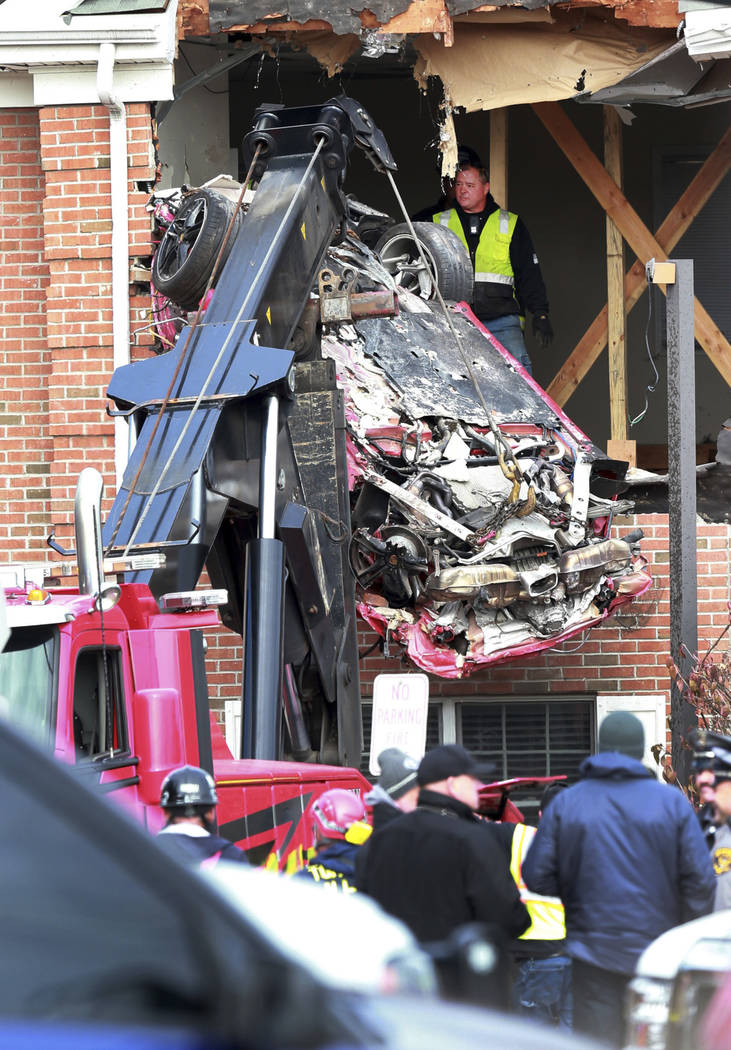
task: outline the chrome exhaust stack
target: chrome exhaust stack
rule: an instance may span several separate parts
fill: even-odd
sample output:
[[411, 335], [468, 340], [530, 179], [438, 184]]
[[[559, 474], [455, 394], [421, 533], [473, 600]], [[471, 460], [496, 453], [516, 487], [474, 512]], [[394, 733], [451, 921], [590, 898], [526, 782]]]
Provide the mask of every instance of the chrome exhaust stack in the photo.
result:
[[121, 589], [115, 584], [105, 584], [103, 573], [103, 561], [101, 515], [101, 503], [104, 486], [102, 476], [96, 468], [87, 467], [82, 470], [77, 483], [74, 512], [75, 539], [80, 593], [93, 596], [95, 610], [108, 611], [116, 605], [121, 596]]

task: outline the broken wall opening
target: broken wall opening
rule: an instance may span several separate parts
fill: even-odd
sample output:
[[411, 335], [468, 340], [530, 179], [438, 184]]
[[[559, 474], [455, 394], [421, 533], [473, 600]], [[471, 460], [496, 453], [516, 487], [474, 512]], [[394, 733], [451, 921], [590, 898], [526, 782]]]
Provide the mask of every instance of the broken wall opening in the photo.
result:
[[[426, 93], [420, 92], [412, 75], [413, 47], [375, 59], [355, 54], [332, 78], [309, 52], [274, 42], [267, 53], [248, 59], [222, 77], [192, 91], [177, 103], [177, 125], [168, 114], [159, 131], [162, 163], [172, 148], [186, 155], [190, 172], [199, 171], [198, 183], [224, 170], [238, 177], [237, 148], [261, 103], [308, 104], [345, 92], [361, 102], [384, 132], [399, 163], [398, 184], [410, 213], [426, 206], [438, 198], [437, 149], [442, 89], [437, 78], [429, 78]], [[528, 329], [527, 342], [537, 380], [547, 387], [606, 301], [605, 213], [528, 105], [515, 105], [508, 110], [508, 206], [521, 215], [531, 233], [545, 277], [556, 338], [548, 352], [540, 349]], [[655, 158], [674, 149], [708, 154], [728, 127], [731, 105], [725, 103], [700, 109], [675, 109], [646, 105], [633, 106], [634, 120], [623, 128], [625, 195], [648, 228], [653, 230], [664, 193]], [[568, 402], [568, 411], [596, 442], [603, 445], [611, 434], [606, 349]], [[645, 342], [648, 304], [646, 292], [627, 319], [628, 409], [633, 417], [643, 408], [647, 383], [654, 377]], [[702, 351], [698, 356], [698, 444], [712, 440], [728, 411], [728, 389]], [[643, 419], [628, 435], [642, 446], [665, 446], [667, 428], [662, 335], [650, 322], [650, 353], [662, 376]], [[360, 153], [354, 150], [345, 189], [360, 199], [400, 219], [391, 188]], [[458, 140], [473, 147], [489, 166], [490, 113], [456, 113], [454, 119]], [[597, 156], [602, 158], [602, 107], [563, 103], [571, 120]], [[188, 79], [191, 66], [216, 61], [216, 49], [184, 42], [180, 45], [190, 64], [178, 58], [175, 81]], [[702, 223], [729, 198], [728, 178], [718, 189], [696, 221]], [[199, 130], [191, 137], [187, 113], [195, 98], [212, 119], [199, 121]], [[722, 238], [724, 231], [711, 221], [708, 236]], [[654, 311], [664, 313], [664, 303], [655, 292]], [[229, 167], [221, 170], [220, 161], [227, 156]], [[627, 267], [635, 259], [628, 248]], [[703, 301], [702, 283], [695, 291]]]

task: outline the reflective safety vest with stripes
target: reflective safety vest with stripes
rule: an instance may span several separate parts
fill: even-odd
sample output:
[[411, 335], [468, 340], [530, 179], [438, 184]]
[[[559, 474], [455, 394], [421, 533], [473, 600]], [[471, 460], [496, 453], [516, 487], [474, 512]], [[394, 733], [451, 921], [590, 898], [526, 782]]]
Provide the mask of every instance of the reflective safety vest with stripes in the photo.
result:
[[[517, 214], [501, 209], [496, 209], [488, 217], [482, 230], [474, 258], [475, 282], [506, 285], [514, 288], [515, 283], [513, 270], [510, 258], [510, 244], [518, 218]], [[451, 209], [432, 216], [434, 222], [447, 227], [455, 233], [470, 251], [457, 210]]]
[[528, 889], [522, 877], [522, 862], [532, 842], [536, 829], [527, 825], [517, 824], [513, 833], [510, 870], [519, 890], [521, 899], [528, 910], [531, 920], [531, 925], [521, 936], [520, 940], [563, 940], [566, 934], [564, 908], [559, 898], [542, 896], [534, 893]]

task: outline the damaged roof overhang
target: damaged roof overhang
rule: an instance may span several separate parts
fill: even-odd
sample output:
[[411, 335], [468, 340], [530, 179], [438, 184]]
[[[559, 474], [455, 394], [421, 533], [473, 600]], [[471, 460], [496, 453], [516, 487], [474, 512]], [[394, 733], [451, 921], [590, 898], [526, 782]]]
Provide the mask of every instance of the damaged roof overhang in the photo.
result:
[[699, 62], [690, 57], [684, 41], [678, 40], [666, 50], [616, 84], [596, 91], [577, 96], [575, 101], [622, 106], [644, 103], [678, 107], [687, 107], [731, 100], [731, 58]]
[[[416, 0], [372, 0], [361, 10], [336, 0], [318, 7], [316, 18], [309, 0], [209, 0], [210, 31], [253, 34], [304, 47], [333, 76], [355, 54], [373, 58], [407, 45], [418, 55], [412, 69], [422, 87], [432, 75], [442, 82], [449, 105], [471, 112], [520, 104], [566, 100], [627, 106], [646, 102], [678, 107], [702, 105], [731, 99], [731, 58], [703, 61], [692, 58], [679, 30], [678, 0], [600, 0], [589, 8], [542, 0], [526, 0], [520, 5], [504, 0], [478, 7], [468, 0]], [[680, 0], [687, 5], [700, 0]]]
[[[311, 0], [219, 0], [207, 0], [211, 32], [228, 32], [234, 28], [251, 27], [263, 20], [274, 20], [314, 28], [328, 28], [337, 34], [360, 33], [362, 28], [379, 28], [385, 32], [431, 32], [429, 21], [451, 20], [466, 15], [545, 10], [555, 7], [578, 9], [583, 5], [559, 0], [523, 0], [522, 4], [511, 0], [492, 0], [489, 4], [481, 5], [473, 0], [369, 0], [360, 8], [340, 0], [328, 0], [314, 8]], [[679, 20], [677, 0], [587, 0], [584, 11], [602, 9], [612, 17], [631, 25], [660, 28], [675, 28]], [[186, 0], [189, 5], [196, 6], [201, 0]], [[396, 19], [402, 23], [399, 29], [393, 24]]]

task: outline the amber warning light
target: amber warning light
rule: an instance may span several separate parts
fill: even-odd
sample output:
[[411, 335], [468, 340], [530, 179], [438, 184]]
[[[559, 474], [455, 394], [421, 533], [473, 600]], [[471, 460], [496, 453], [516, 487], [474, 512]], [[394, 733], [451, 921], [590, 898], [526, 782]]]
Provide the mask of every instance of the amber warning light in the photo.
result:
[[45, 605], [50, 601], [51, 597], [49, 592], [40, 588], [34, 588], [28, 591], [26, 599], [26, 604], [31, 605]]

